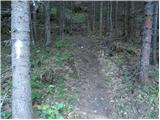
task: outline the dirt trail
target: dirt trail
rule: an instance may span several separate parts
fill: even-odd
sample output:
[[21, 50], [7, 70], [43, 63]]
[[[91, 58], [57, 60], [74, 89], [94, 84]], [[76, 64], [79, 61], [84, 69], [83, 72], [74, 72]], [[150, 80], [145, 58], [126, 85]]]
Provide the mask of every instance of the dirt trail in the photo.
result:
[[102, 71], [102, 66], [100, 61], [98, 60], [97, 51], [96, 52], [94, 48], [93, 50], [94, 42], [89, 38], [81, 36], [76, 36], [76, 38], [74, 38], [75, 41], [73, 46], [75, 51], [74, 52], [74, 57], [77, 71], [79, 75], [79, 86], [81, 91], [80, 94], [80, 98], [78, 102], [76, 110], [77, 110], [77, 112], [81, 114], [80, 118], [111, 118], [112, 112], [112, 107], [110, 103], [109, 93], [109, 89], [106, 85], [105, 76], [100, 73], [101, 69]]

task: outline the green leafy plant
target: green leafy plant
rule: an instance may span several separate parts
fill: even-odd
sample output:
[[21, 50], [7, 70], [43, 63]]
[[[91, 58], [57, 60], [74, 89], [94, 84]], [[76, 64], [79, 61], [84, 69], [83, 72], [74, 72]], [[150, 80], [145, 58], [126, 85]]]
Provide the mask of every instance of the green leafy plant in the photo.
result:
[[38, 99], [42, 97], [42, 94], [38, 92], [33, 91], [32, 94], [32, 99], [34, 99], [38, 98]]
[[37, 108], [40, 112], [40, 116], [43, 118], [54, 119], [61, 119], [62, 117], [62, 113], [61, 115], [63, 108], [64, 110], [65, 105], [62, 103], [54, 103], [56, 104], [52, 106], [47, 104], [38, 105]]
[[42, 87], [41, 84], [37, 83], [39, 82], [32, 81], [31, 85], [33, 89], [34, 88], [41, 88]]
[[9, 119], [11, 116], [11, 112], [8, 112], [5, 111], [1, 112], [1, 117], [4, 119]]
[[51, 93], [50, 94], [54, 93], [55, 86], [53, 85], [49, 85], [47, 88], [47, 93]]
[[149, 87], [148, 92], [149, 94], [153, 94], [158, 95], [159, 89], [159, 85], [157, 84], [151, 87]]
[[31, 74], [31, 80], [33, 81], [37, 80], [38, 76], [34, 74]]

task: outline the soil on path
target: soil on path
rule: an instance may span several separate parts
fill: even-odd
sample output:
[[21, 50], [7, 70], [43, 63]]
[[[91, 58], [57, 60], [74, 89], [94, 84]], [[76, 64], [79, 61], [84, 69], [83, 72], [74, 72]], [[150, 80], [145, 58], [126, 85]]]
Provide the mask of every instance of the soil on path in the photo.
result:
[[80, 118], [111, 118], [112, 112], [112, 106], [110, 103], [110, 88], [106, 86], [106, 76], [101, 73], [102, 69], [103, 71], [103, 66], [102, 61], [100, 61], [96, 50], [94, 47], [95, 44], [93, 40], [87, 37], [81, 36], [75, 36], [77, 37], [73, 38], [75, 41], [73, 46], [74, 48], [74, 58], [76, 67], [79, 77], [79, 82], [78, 82], [80, 89], [80, 95], [78, 103], [76, 107], [76, 111], [80, 114]]

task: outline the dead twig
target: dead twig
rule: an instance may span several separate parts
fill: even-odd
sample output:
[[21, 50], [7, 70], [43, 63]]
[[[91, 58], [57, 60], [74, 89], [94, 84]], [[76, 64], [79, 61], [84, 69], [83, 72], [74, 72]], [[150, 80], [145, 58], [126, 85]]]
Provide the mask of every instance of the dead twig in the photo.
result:
[[[7, 96], [8, 92], [7, 93], [5, 93], [5, 95], [3, 96], [3, 98], [0, 98], [0, 109], [2, 109], [3, 104]], [[1, 97], [2, 97], [2, 96]]]

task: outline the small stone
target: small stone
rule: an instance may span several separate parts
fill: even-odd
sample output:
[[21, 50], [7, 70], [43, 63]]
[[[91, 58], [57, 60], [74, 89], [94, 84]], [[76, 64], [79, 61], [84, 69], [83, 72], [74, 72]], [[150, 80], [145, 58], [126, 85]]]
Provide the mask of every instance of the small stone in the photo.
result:
[[125, 115], [128, 113], [124, 112]]
[[109, 101], [112, 102], [114, 102], [114, 100]]
[[96, 109], [95, 111], [94, 109], [94, 113], [97, 113]]

